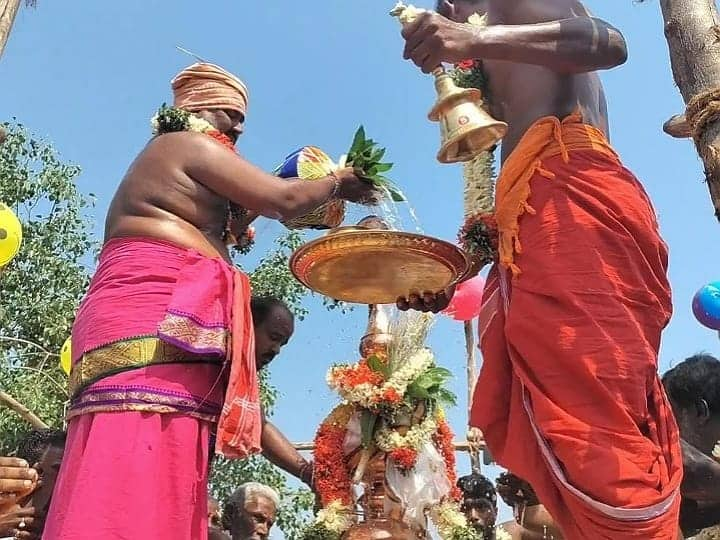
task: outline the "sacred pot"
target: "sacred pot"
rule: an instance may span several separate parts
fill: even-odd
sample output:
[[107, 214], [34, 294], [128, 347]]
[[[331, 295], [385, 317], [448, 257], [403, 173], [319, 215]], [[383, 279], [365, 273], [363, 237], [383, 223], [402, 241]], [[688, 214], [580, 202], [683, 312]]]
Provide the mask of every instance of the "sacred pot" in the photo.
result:
[[385, 504], [387, 496], [385, 479], [386, 475], [386, 455], [378, 452], [369, 462], [363, 477], [363, 482], [365, 486], [365, 494], [361, 501], [364, 518], [362, 522], [354, 525], [342, 536], [342, 540], [410, 540], [416, 537], [408, 525], [396, 517], [385, 515]]

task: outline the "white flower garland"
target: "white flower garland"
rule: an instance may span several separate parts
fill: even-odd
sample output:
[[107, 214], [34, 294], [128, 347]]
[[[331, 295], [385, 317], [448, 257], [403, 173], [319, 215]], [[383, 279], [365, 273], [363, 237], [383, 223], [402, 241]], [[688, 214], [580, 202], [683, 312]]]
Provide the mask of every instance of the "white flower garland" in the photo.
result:
[[453, 532], [458, 528], [467, 528], [468, 524], [466, 516], [460, 510], [458, 504], [450, 501], [446, 501], [435, 507], [430, 511], [430, 516], [437, 529], [439, 534], [443, 540], [450, 540], [454, 537]]
[[[187, 131], [202, 133], [206, 133], [217, 129], [207, 121], [193, 114], [189, 114], [187, 121], [188, 122]], [[151, 124], [153, 135], [159, 135], [159, 115], [156, 113], [151, 119]]]
[[715, 446], [712, 452], [713, 457], [720, 461], [720, 441], [718, 441], [718, 442]]
[[379, 386], [368, 383], [364, 383], [351, 388], [343, 386], [338, 376], [341, 372], [347, 370], [349, 366], [334, 366], [329, 369], [326, 378], [327, 383], [331, 389], [337, 391], [344, 400], [357, 404], [365, 408], [371, 408], [381, 401], [388, 390], [394, 390], [398, 396], [404, 396], [408, 386], [433, 364], [434, 360], [432, 353], [427, 349], [421, 349], [412, 356], [390, 375], [386, 382]]
[[505, 530], [501, 527], [497, 527], [495, 532], [496, 536], [496, 540], [512, 540], [512, 535]]
[[331, 532], [342, 534], [352, 526], [353, 522], [349, 508], [338, 501], [332, 501], [329, 505], [318, 512], [315, 521]]
[[375, 440], [377, 447], [384, 452], [389, 453], [397, 449], [404, 448], [410, 448], [417, 451], [427, 442], [437, 430], [437, 423], [433, 415], [428, 414], [424, 420], [419, 424], [411, 426], [406, 435], [401, 435], [397, 430], [384, 426], [376, 431]]

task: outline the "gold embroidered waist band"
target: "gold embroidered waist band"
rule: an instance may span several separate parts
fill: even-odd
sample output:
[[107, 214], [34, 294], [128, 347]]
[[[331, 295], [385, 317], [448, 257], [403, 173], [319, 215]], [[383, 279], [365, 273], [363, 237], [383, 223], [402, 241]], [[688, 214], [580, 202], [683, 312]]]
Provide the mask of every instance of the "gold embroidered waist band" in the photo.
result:
[[105, 377], [121, 372], [144, 367], [155, 364], [182, 363], [209, 363], [222, 364], [224, 360], [222, 356], [202, 355], [191, 353], [155, 337], [144, 337], [114, 343], [87, 353], [73, 366], [69, 379], [69, 393], [72, 398], [85, 387]]

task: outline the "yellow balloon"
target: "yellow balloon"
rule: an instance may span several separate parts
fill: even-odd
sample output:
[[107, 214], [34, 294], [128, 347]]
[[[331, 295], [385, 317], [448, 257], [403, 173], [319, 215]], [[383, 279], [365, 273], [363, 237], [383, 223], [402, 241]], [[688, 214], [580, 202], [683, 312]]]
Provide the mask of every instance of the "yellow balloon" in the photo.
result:
[[71, 349], [71, 338], [68, 338], [63, 345], [61, 349], [60, 356], [60, 365], [64, 372], [68, 375], [70, 374], [72, 362]]
[[19, 220], [12, 210], [2, 203], [0, 203], [0, 269], [8, 264], [15, 256], [19, 251], [22, 240], [22, 228]]

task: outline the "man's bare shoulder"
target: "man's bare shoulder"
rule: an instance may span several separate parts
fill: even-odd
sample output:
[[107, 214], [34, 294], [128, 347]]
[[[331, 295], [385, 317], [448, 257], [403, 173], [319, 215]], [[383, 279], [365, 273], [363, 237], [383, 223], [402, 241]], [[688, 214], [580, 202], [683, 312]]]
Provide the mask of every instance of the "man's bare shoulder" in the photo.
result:
[[585, 6], [577, 0], [489, 0], [489, 9], [503, 24], [529, 24], [549, 22], [578, 17], [588, 17], [592, 16]]
[[214, 147], [218, 144], [207, 136], [203, 134], [194, 132], [174, 132], [157, 136], [150, 140], [142, 153], [155, 154], [153, 155], [162, 154], [170, 157], [174, 156], [185, 157], [190, 153], [202, 152]]

